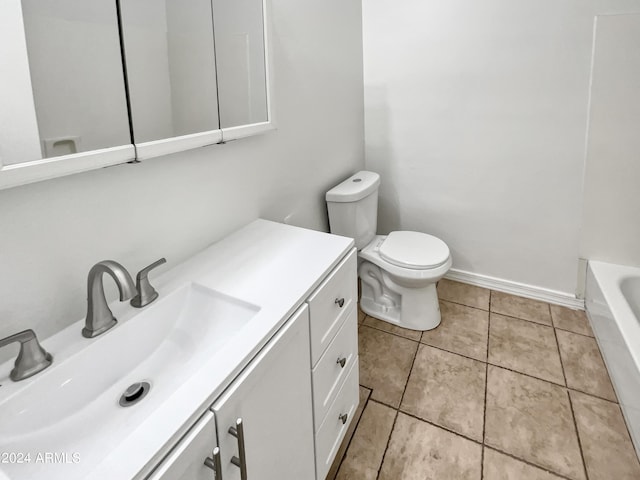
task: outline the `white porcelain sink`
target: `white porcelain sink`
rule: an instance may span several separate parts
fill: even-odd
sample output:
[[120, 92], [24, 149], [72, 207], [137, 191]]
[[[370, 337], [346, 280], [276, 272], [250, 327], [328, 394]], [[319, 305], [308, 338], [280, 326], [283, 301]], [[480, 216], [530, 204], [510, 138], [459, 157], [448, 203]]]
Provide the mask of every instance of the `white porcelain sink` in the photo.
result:
[[[241, 331], [261, 309], [257, 306], [192, 283], [179, 289], [131, 315], [108, 332], [92, 340], [83, 339], [77, 331], [79, 349], [71, 353], [53, 351], [54, 363], [49, 369], [23, 382], [6, 382], [0, 389], [0, 452], [29, 452], [33, 457], [42, 452], [60, 451], [70, 455], [81, 450], [82, 443], [91, 442], [95, 446], [74, 465], [74, 473], [81, 473], [83, 465], [94, 465], [160, 405], [209, 359], [216, 355], [227, 343]], [[149, 394], [138, 403], [126, 408], [119, 405], [119, 399], [129, 385], [146, 380], [151, 386]], [[64, 465], [38, 464], [31, 463], [28, 478], [39, 478], [38, 473], [51, 473]], [[0, 470], [11, 477], [21, 478], [26, 466], [4, 464]]]

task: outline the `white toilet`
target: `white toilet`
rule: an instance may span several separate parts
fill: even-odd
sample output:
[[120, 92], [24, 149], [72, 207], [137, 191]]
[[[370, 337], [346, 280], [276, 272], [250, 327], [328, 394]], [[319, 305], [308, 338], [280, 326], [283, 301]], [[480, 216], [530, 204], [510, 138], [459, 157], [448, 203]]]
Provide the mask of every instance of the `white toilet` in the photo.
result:
[[361, 171], [350, 177], [330, 190], [326, 194], [331, 233], [354, 238], [358, 254], [358, 274], [362, 282], [361, 309], [369, 315], [409, 329], [418, 330], [429, 330], [438, 326], [441, 320], [435, 283], [444, 276], [451, 267], [452, 262], [448, 246], [441, 240], [428, 234], [410, 231], [395, 231], [386, 236], [376, 235], [377, 223], [378, 191], [381, 177], [375, 172]]

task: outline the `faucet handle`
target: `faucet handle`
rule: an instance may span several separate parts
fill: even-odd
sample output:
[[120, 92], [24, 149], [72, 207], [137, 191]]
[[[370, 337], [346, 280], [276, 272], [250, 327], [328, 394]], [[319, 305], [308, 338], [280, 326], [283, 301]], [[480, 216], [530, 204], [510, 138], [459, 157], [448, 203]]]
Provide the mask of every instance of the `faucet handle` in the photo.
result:
[[15, 365], [10, 374], [10, 379], [16, 382], [30, 377], [49, 367], [53, 361], [53, 357], [42, 347], [38, 341], [34, 331], [29, 329], [0, 340], [0, 348], [15, 342], [20, 342], [20, 350], [18, 356], [15, 361]]
[[161, 258], [155, 262], [139, 271], [136, 277], [136, 281], [137, 295], [131, 300], [130, 304], [134, 307], [141, 308], [151, 303], [158, 297], [158, 293], [148, 280], [148, 273], [155, 268], [167, 262], [165, 258]]

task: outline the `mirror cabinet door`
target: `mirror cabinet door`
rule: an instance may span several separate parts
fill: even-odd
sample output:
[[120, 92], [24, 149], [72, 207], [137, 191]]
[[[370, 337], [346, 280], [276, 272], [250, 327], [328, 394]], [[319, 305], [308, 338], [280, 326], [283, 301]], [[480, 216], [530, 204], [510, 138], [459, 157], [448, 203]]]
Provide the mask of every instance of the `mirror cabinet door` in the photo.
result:
[[[122, 30], [130, 97], [134, 139], [142, 158], [183, 149], [189, 145], [160, 148], [155, 141], [219, 130], [212, 11], [211, 0], [189, 0], [187, 9], [184, 0], [121, 0]], [[220, 140], [219, 134], [200, 144], [215, 143]], [[154, 144], [159, 150], [153, 152]]]
[[172, 153], [249, 135], [273, 128], [269, 103], [265, 16], [265, 0], [189, 0], [187, 8], [182, 0], [2, 0], [0, 7], [0, 102], [5, 108], [0, 114], [0, 188], [8, 187], [114, 164]]
[[131, 138], [119, 34], [117, 8], [114, 0], [3, 0], [0, 4], [0, 127], [0, 189], [133, 160], [135, 153]]
[[266, 122], [269, 121], [267, 85], [265, 30], [265, 21], [263, 0], [213, 0], [215, 43], [217, 62], [217, 76], [218, 80], [220, 123], [223, 129]]
[[112, 0], [22, 0], [25, 33], [29, 66], [39, 134], [42, 158], [61, 156], [131, 144], [119, 36], [116, 3]]

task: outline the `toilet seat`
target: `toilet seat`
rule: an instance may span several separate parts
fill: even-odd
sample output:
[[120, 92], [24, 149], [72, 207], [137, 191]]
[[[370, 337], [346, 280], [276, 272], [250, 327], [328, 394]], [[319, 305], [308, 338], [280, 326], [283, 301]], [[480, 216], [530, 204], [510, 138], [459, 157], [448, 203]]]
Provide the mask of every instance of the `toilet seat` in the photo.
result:
[[405, 268], [422, 270], [438, 268], [447, 262], [450, 257], [450, 252], [448, 247], [445, 242], [434, 236], [420, 232], [408, 231], [393, 231], [386, 238], [379, 246], [379, 254], [381, 258], [394, 265]]
[[378, 266], [383, 270], [396, 277], [404, 278], [406, 281], [420, 283], [435, 278], [440, 278], [450, 269], [452, 261], [450, 256], [446, 259], [444, 264], [433, 268], [411, 268], [393, 263], [382, 257], [380, 253], [380, 248], [388, 236], [382, 235], [376, 235], [371, 242], [358, 252], [359, 259], [370, 262]]

